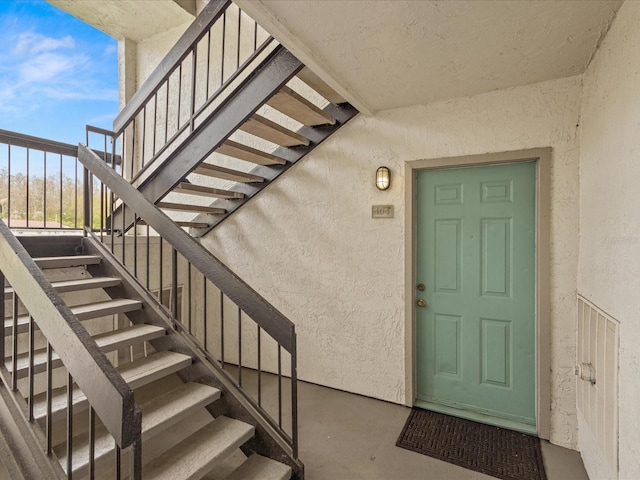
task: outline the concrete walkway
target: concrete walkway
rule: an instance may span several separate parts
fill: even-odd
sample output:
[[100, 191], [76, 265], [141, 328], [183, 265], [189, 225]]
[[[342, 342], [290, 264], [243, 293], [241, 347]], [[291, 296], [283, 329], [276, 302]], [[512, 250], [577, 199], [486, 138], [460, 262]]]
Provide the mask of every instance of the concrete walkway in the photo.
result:
[[[409, 408], [306, 383], [299, 382], [300, 457], [306, 465], [306, 480], [358, 480], [487, 479], [491, 477], [397, 447], [395, 443], [410, 412]], [[589, 480], [578, 452], [543, 443], [542, 450], [548, 480]]]

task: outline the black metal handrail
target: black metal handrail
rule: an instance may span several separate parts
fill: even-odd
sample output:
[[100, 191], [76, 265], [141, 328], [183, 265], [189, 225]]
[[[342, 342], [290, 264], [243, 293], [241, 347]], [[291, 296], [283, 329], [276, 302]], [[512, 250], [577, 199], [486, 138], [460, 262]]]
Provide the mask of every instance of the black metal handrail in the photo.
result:
[[[46, 451], [48, 455], [52, 452], [52, 423], [51, 419], [52, 359], [54, 351], [68, 371], [67, 394], [68, 425], [67, 438], [67, 475], [71, 479], [73, 442], [73, 396], [74, 381], [90, 403], [91, 423], [95, 423], [94, 415], [98, 416], [115, 441], [119, 448], [133, 447], [130, 478], [141, 479], [141, 411], [137, 408], [132, 391], [98, 346], [78, 319], [66, 305], [42, 271], [4, 222], [0, 219], [0, 290], [3, 296], [1, 312], [4, 326], [0, 330], [0, 365], [5, 366], [5, 343], [7, 331], [10, 331], [12, 349], [11, 370], [1, 369], [0, 376], [9, 390], [17, 391], [18, 336], [20, 332], [18, 312], [19, 301], [23, 305], [29, 318], [29, 347], [27, 352], [29, 360], [28, 419], [33, 422], [34, 388], [34, 333], [36, 326], [47, 340], [47, 382]], [[12, 286], [13, 312], [9, 330], [5, 321], [5, 280]], [[95, 437], [95, 429], [91, 429], [92, 441]], [[92, 466], [95, 458], [89, 458]]]
[[[242, 76], [258, 68], [260, 58], [276, 41], [258, 27], [257, 23], [229, 0], [211, 0], [161, 62], [128, 102], [114, 121], [113, 129], [122, 146], [123, 155], [128, 166], [127, 177], [132, 182], [138, 179], [174, 145], [192, 133], [196, 127], [210, 116], [216, 105], [238, 88]], [[231, 25], [231, 17], [237, 17], [237, 24]]]
[[[120, 249], [121, 262], [137, 278], [146, 278], [145, 287], [151, 288], [149, 265], [150, 237], [150, 227], [156, 233], [159, 244], [159, 296], [164, 289], [163, 274], [163, 245], [167, 244], [171, 257], [171, 271], [168, 287], [174, 300], [171, 306], [173, 317], [178, 319], [177, 301], [178, 293], [178, 264], [180, 258], [188, 273], [185, 288], [191, 306], [192, 272], [200, 274], [204, 285], [199, 292], [203, 296], [205, 318], [199, 328], [204, 330], [203, 340], [197, 343], [212, 364], [228, 374], [229, 360], [225, 361], [224, 298], [230, 299], [237, 307], [237, 320], [238, 356], [232, 361], [237, 363], [238, 375], [234, 383], [290, 448], [292, 457], [297, 460], [298, 443], [297, 412], [297, 363], [295, 325], [256, 292], [152, 203], [86, 146], [80, 144], [78, 157], [89, 173], [100, 181], [100, 196], [106, 198], [99, 210], [86, 203], [85, 209], [91, 212], [98, 211], [102, 217], [108, 216], [111, 203], [108, 199], [115, 197], [120, 206], [133, 211], [134, 225], [131, 235], [121, 235], [119, 242], [114, 243], [115, 230], [99, 231], [95, 237], [106, 242], [105, 232], [111, 245], [111, 252]], [[260, 383], [262, 370], [260, 337], [263, 331], [277, 343], [278, 409], [276, 420], [263, 408]], [[242, 319], [253, 321], [257, 328], [257, 353], [258, 390], [257, 399], [243, 391]], [[221, 321], [216, 355], [212, 354], [206, 329], [211, 329], [210, 322], [206, 315], [207, 291], [213, 288], [218, 289]], [[282, 382], [282, 350], [288, 352], [290, 359], [291, 416], [290, 433], [283, 427]], [[195, 337], [191, 322], [191, 311], [189, 306], [188, 318], [177, 322], [175, 327]], [[148, 230], [143, 242], [138, 242], [137, 229], [144, 224]], [[146, 250], [145, 272], [139, 272], [138, 265], [142, 250]], [[88, 221], [87, 234], [96, 235], [90, 225], [106, 225], [104, 221]], [[127, 239], [132, 241], [133, 260], [127, 261]], [[85, 192], [85, 199], [95, 199], [93, 192]], [[87, 188], [93, 188], [93, 182], [87, 181]]]
[[[10, 228], [29, 229], [52, 229], [79, 230], [83, 228], [84, 222], [81, 208], [83, 187], [82, 170], [77, 160], [78, 146], [70, 144], [0, 129], [0, 216]], [[119, 155], [98, 150], [94, 153], [110, 164], [118, 165], [122, 162]], [[95, 129], [97, 133], [105, 133], [103, 129]]]

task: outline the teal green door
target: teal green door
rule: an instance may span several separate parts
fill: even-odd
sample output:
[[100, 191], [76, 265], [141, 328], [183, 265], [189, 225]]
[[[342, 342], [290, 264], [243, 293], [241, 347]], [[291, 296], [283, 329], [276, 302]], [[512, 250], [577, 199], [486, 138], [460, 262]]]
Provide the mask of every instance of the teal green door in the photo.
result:
[[489, 423], [535, 433], [535, 162], [421, 171], [417, 175], [416, 327], [417, 405]]

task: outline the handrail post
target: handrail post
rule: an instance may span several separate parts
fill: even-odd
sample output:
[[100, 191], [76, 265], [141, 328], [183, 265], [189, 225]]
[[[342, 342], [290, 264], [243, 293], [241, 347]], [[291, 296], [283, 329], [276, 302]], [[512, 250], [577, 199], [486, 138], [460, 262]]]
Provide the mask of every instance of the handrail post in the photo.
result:
[[[5, 287], [5, 278], [1, 271], [0, 273], [0, 291], [2, 292], [3, 298], [0, 304], [0, 317], [3, 321], [3, 323], [6, 316], [5, 303], [4, 295]], [[0, 336], [0, 366], [4, 366], [5, 362], [5, 330], [4, 325], [1, 329]]]
[[86, 236], [88, 230], [91, 230], [92, 222], [91, 200], [92, 194], [92, 189], [90, 185], [90, 176], [89, 171], [85, 166], [83, 169], [83, 180], [84, 184], [83, 193], [83, 204], [84, 226], [84, 235]]

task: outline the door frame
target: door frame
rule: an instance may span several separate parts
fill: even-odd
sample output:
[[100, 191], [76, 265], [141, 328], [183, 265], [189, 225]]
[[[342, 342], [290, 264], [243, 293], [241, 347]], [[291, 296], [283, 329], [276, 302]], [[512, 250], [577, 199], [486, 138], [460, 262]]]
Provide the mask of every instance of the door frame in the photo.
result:
[[550, 414], [551, 410], [550, 389], [551, 372], [550, 367], [550, 203], [551, 161], [552, 149], [549, 147], [515, 151], [409, 161], [405, 162], [405, 253], [405, 345], [405, 397], [407, 406], [414, 407], [417, 396], [415, 303], [417, 210], [416, 199], [417, 189], [416, 184], [417, 172], [423, 170], [485, 166], [521, 162], [536, 161], [536, 193], [535, 218], [536, 228], [535, 277], [536, 293], [535, 298], [536, 346], [535, 350], [536, 380], [536, 427], [538, 437], [549, 440], [550, 431]]

